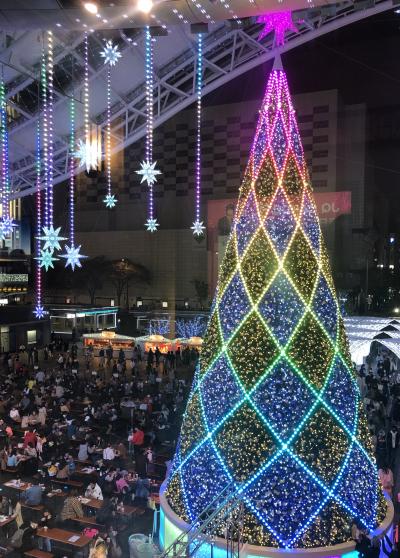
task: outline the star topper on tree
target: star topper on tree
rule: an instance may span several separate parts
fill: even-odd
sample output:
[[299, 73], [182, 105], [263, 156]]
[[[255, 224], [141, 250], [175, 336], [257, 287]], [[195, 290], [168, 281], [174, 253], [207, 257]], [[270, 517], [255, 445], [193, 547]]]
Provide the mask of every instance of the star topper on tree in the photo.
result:
[[282, 12], [270, 13], [261, 15], [257, 19], [257, 23], [263, 23], [264, 27], [260, 33], [258, 40], [262, 39], [271, 32], [275, 32], [274, 42], [274, 46], [279, 47], [284, 45], [285, 41], [285, 35], [286, 31], [293, 31], [297, 34], [298, 30], [292, 19], [292, 15], [291, 11], [284, 11]]

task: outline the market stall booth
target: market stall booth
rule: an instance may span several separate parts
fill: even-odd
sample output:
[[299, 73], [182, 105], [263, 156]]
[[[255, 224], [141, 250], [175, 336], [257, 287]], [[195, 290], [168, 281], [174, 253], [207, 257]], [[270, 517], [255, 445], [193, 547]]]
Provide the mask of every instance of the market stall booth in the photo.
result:
[[102, 332], [86, 334], [83, 335], [83, 343], [85, 348], [93, 347], [93, 352], [94, 356], [98, 356], [99, 352], [102, 347], [105, 350], [111, 346], [113, 350], [113, 357], [117, 359], [120, 349], [123, 350], [127, 359], [131, 358], [133, 354], [133, 350], [137, 340], [133, 337], [118, 334], [114, 331], [104, 330]]

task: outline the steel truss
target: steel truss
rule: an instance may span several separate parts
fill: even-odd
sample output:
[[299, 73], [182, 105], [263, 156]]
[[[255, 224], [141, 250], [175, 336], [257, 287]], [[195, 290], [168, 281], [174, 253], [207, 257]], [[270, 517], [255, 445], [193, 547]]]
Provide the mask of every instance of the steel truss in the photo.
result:
[[[228, 24], [223, 24], [205, 38], [203, 52], [203, 96], [253, 68], [273, 58], [276, 52], [272, 35], [267, 36], [264, 41], [257, 41], [261, 25], [254, 24], [248, 27], [234, 29]], [[196, 101], [196, 53], [194, 48], [189, 48], [164, 66], [157, 68], [154, 83], [154, 127], [159, 126], [169, 119]], [[362, 2], [354, 3], [346, 0], [343, 4], [307, 10], [303, 14], [296, 12], [298, 33], [290, 32], [285, 43], [279, 52], [285, 52], [337, 29], [393, 8], [392, 0], [377, 0], [374, 6], [370, 7]], [[112, 120], [111, 129], [115, 140], [114, 151], [120, 151], [145, 136], [145, 82], [120, 99], [112, 108]], [[12, 163], [12, 197], [17, 198], [35, 193], [36, 174], [35, 159], [33, 155]], [[68, 138], [61, 138], [54, 142], [54, 184], [63, 182], [68, 176]], [[77, 38], [68, 50], [81, 63], [81, 56], [75, 51], [84, 37]], [[93, 118], [97, 125], [104, 129], [106, 122], [106, 111]], [[102, 63], [97, 69], [91, 68], [90, 80], [97, 78], [105, 69]], [[26, 118], [22, 123], [14, 127], [15, 131], [27, 124]], [[126, 48], [130, 48], [130, 44], [121, 33]], [[59, 96], [55, 101], [55, 105], [66, 100]], [[37, 121], [38, 113], [30, 118]]]

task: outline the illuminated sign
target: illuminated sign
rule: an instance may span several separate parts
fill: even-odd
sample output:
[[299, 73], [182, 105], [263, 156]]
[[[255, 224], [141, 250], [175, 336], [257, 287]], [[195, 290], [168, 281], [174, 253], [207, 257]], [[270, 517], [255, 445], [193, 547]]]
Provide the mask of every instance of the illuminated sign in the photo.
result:
[[14, 274], [0, 273], [0, 283], [27, 283], [28, 281], [28, 274]]

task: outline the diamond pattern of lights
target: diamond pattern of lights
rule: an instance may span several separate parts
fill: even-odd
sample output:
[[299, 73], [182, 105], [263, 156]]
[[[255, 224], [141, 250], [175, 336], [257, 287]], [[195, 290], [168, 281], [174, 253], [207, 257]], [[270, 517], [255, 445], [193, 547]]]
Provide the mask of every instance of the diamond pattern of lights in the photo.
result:
[[108, 194], [104, 199], [103, 201], [105, 204], [107, 208], [112, 208], [116, 206], [117, 201], [114, 194]]
[[386, 508], [378, 481], [376, 465], [371, 455], [369, 434], [365, 426], [365, 417], [348, 350], [348, 346], [316, 212], [285, 72], [275, 66], [269, 78], [252, 149], [241, 189], [232, 231], [220, 270], [217, 289], [192, 390], [183, 420], [182, 429], [166, 491], [168, 503], [182, 519], [191, 521], [232, 481], [236, 497], [244, 502], [244, 541], [251, 544], [287, 548], [319, 547], [340, 544], [352, 539], [350, 530], [353, 517], [369, 530], [375, 528], [384, 517]]
[[104, 58], [104, 64], [109, 64], [110, 66], [114, 66], [118, 61], [121, 56], [121, 53], [119, 52], [118, 45], [113, 45], [112, 41], [108, 40], [110, 41], [107, 41], [103, 50], [101, 51], [100, 56]]
[[81, 246], [75, 246], [73, 245], [69, 246], [65, 246], [66, 253], [60, 255], [61, 258], [65, 258], [66, 262], [65, 267], [70, 266], [74, 272], [75, 267], [83, 267], [80, 260], [87, 257], [81, 254], [80, 255]]
[[61, 227], [56, 228], [56, 229], [52, 226], [45, 227], [41, 230], [43, 230], [43, 236], [38, 237], [38, 239], [44, 241], [43, 251], [50, 250], [52, 253], [55, 250], [60, 250], [61, 248], [60, 242], [67, 239], [64, 237], [60, 236]]
[[150, 186], [157, 182], [157, 175], [159, 175], [162, 173], [156, 167], [156, 162], [142, 161], [141, 165], [141, 169], [138, 171], [134, 171], [141, 176], [141, 183], [146, 182]]

